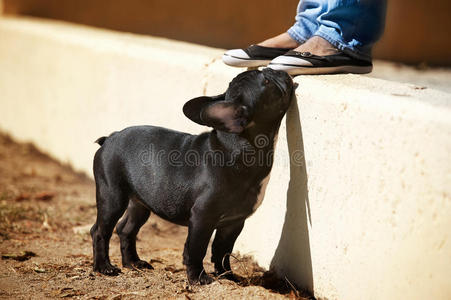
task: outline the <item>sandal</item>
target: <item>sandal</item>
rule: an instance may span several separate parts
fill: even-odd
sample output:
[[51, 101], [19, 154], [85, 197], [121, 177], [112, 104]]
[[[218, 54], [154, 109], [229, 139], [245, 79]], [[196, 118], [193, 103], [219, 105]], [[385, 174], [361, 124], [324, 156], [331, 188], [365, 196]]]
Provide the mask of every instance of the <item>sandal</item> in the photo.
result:
[[346, 73], [352, 73], [359, 74], [370, 73], [372, 70], [372, 65], [371, 61], [357, 59], [343, 52], [338, 52], [340, 53], [324, 56], [315, 55], [309, 52], [304, 52], [290, 51], [276, 58], [271, 61], [268, 67], [277, 70], [281, 70], [285, 71], [291, 75], [310, 74], [323, 74]]
[[267, 47], [256, 45], [252, 45], [245, 49], [234, 49], [226, 51], [223, 56], [222, 59], [224, 63], [230, 66], [239, 67], [254, 67], [267, 66], [273, 59], [278, 57], [286, 53], [293, 48], [279, 48]]

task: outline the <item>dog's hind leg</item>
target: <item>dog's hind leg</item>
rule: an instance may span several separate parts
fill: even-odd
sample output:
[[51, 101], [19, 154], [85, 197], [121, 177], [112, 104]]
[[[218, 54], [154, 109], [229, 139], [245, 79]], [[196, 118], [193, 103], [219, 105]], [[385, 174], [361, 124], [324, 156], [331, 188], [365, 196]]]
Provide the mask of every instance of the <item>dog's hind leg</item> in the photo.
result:
[[215, 273], [219, 276], [234, 281], [238, 281], [231, 271], [230, 260], [230, 256], [235, 242], [242, 230], [244, 225], [244, 219], [243, 221], [230, 224], [231, 225], [224, 226], [217, 228], [214, 240], [212, 246], [212, 253], [211, 262], [214, 263], [215, 269]]
[[116, 223], [123, 214], [127, 207], [128, 201], [128, 196], [119, 187], [115, 188], [106, 184], [100, 179], [96, 177], [96, 190], [97, 212], [97, 217], [96, 222], [91, 229], [91, 235], [93, 242], [94, 270], [106, 275], [113, 276], [120, 274], [120, 269], [111, 264], [109, 257], [109, 242]]
[[117, 224], [116, 230], [120, 238], [121, 251], [122, 257], [122, 265], [125, 267], [131, 268], [135, 267], [140, 269], [144, 268], [153, 269], [151, 265], [145, 261], [141, 260], [138, 255], [136, 249], [136, 237], [141, 227], [148, 219], [150, 215], [150, 210], [146, 207], [145, 207], [133, 198], [129, 203], [126, 213], [122, 220]]

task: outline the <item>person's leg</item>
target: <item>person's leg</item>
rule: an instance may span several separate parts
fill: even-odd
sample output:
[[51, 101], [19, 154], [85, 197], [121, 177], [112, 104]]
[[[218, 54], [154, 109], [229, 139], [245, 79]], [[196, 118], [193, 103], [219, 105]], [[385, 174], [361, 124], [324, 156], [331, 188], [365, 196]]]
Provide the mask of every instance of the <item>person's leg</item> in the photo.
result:
[[321, 0], [300, 0], [297, 9], [297, 13], [295, 18], [296, 22], [292, 27], [288, 29], [287, 34], [300, 45], [307, 41], [318, 29], [319, 25], [317, 21], [318, 18], [327, 11], [327, 1]]
[[384, 28], [385, 20], [386, 0], [320, 0], [327, 3], [327, 10], [316, 19], [319, 26], [313, 35], [320, 37], [328, 42], [337, 49], [357, 58], [371, 61], [371, 50], [373, 45], [381, 36]]
[[273, 59], [297, 47], [311, 37], [314, 32], [318, 29], [318, 25], [316, 19], [328, 9], [324, 1], [310, 0], [300, 0], [297, 9], [296, 19], [295, 23], [288, 31], [268, 39], [244, 49], [233, 49], [226, 52], [223, 57], [223, 61], [230, 66], [243, 67], [250, 67], [265, 66]]
[[371, 48], [381, 35], [383, 31], [385, 18], [386, 0], [316, 0], [320, 7], [326, 7], [325, 11], [316, 18], [318, 26], [309, 39], [296, 48], [272, 60], [268, 67], [280, 70], [284, 70], [292, 75], [307, 74], [352, 73], [367, 73], [372, 71], [371, 54]]
[[[298, 5], [295, 24], [286, 32], [245, 49], [235, 49], [227, 51], [223, 57], [223, 61], [231, 66], [252, 67], [268, 65], [268, 60], [272, 59], [269, 66], [275, 69], [283, 69], [295, 74], [318, 74], [338, 72], [367, 73], [372, 70], [371, 57], [371, 50], [373, 45], [380, 37], [383, 31], [385, 20], [386, 0], [301, 0]], [[311, 54], [318, 56], [328, 56], [337, 54], [332, 63], [325, 64], [313, 57], [306, 60], [298, 55], [302, 53]], [[298, 70], [294, 72], [290, 69], [298, 67], [315, 67], [310, 70]], [[317, 70], [319, 66], [325, 67], [321, 70]], [[354, 59], [348, 60], [348, 56]], [[340, 52], [345, 53], [340, 56]]]
[[317, 21], [320, 15], [327, 11], [327, 5], [324, 1], [310, 0], [300, 0], [297, 9], [294, 25], [285, 32], [276, 36], [259, 43], [258, 45], [268, 47], [278, 47], [295, 48], [307, 41], [318, 29], [319, 25]]
[[295, 48], [301, 44], [294, 39], [293, 39], [287, 31], [283, 33], [265, 40], [257, 44], [257, 45], [265, 47], [286, 48]]

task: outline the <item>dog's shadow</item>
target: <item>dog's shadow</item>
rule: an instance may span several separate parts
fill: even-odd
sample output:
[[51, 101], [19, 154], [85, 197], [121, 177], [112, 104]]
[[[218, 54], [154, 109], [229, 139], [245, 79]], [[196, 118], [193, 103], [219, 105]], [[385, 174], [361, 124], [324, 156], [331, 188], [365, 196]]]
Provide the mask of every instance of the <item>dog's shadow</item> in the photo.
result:
[[271, 269], [282, 271], [288, 284], [292, 284], [303, 290], [313, 294], [313, 276], [309, 237], [309, 225], [312, 226], [308, 193], [306, 162], [304, 154], [304, 149], [302, 131], [298, 105], [295, 97], [286, 116], [287, 141], [290, 159], [290, 179], [287, 194], [287, 208], [284, 223], [280, 240], [271, 263]]

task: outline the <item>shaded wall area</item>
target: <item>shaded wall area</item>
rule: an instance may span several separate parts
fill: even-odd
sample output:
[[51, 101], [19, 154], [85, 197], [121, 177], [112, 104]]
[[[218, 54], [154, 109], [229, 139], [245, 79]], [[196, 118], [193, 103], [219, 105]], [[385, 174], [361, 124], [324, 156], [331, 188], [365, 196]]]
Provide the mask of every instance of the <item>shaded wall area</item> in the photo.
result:
[[[185, 1], [173, 0], [111, 0], [3, 0], [5, 14], [21, 14], [62, 20], [117, 30], [164, 37], [192, 42], [215, 47], [226, 48], [244, 47], [284, 31], [293, 23], [295, 12], [298, 0], [286, 0], [282, 1], [272, 0], [260, 1], [254, 0], [240, 1], [236, 0], [222, 1], [198, 0]], [[418, 0], [390, 0], [388, 4], [386, 31], [384, 36], [375, 49], [374, 54], [377, 58], [415, 64], [424, 63], [439, 65], [451, 65], [451, 19], [449, 15], [451, 8], [451, 0], [436, 0], [431, 9], [431, 3]]]

